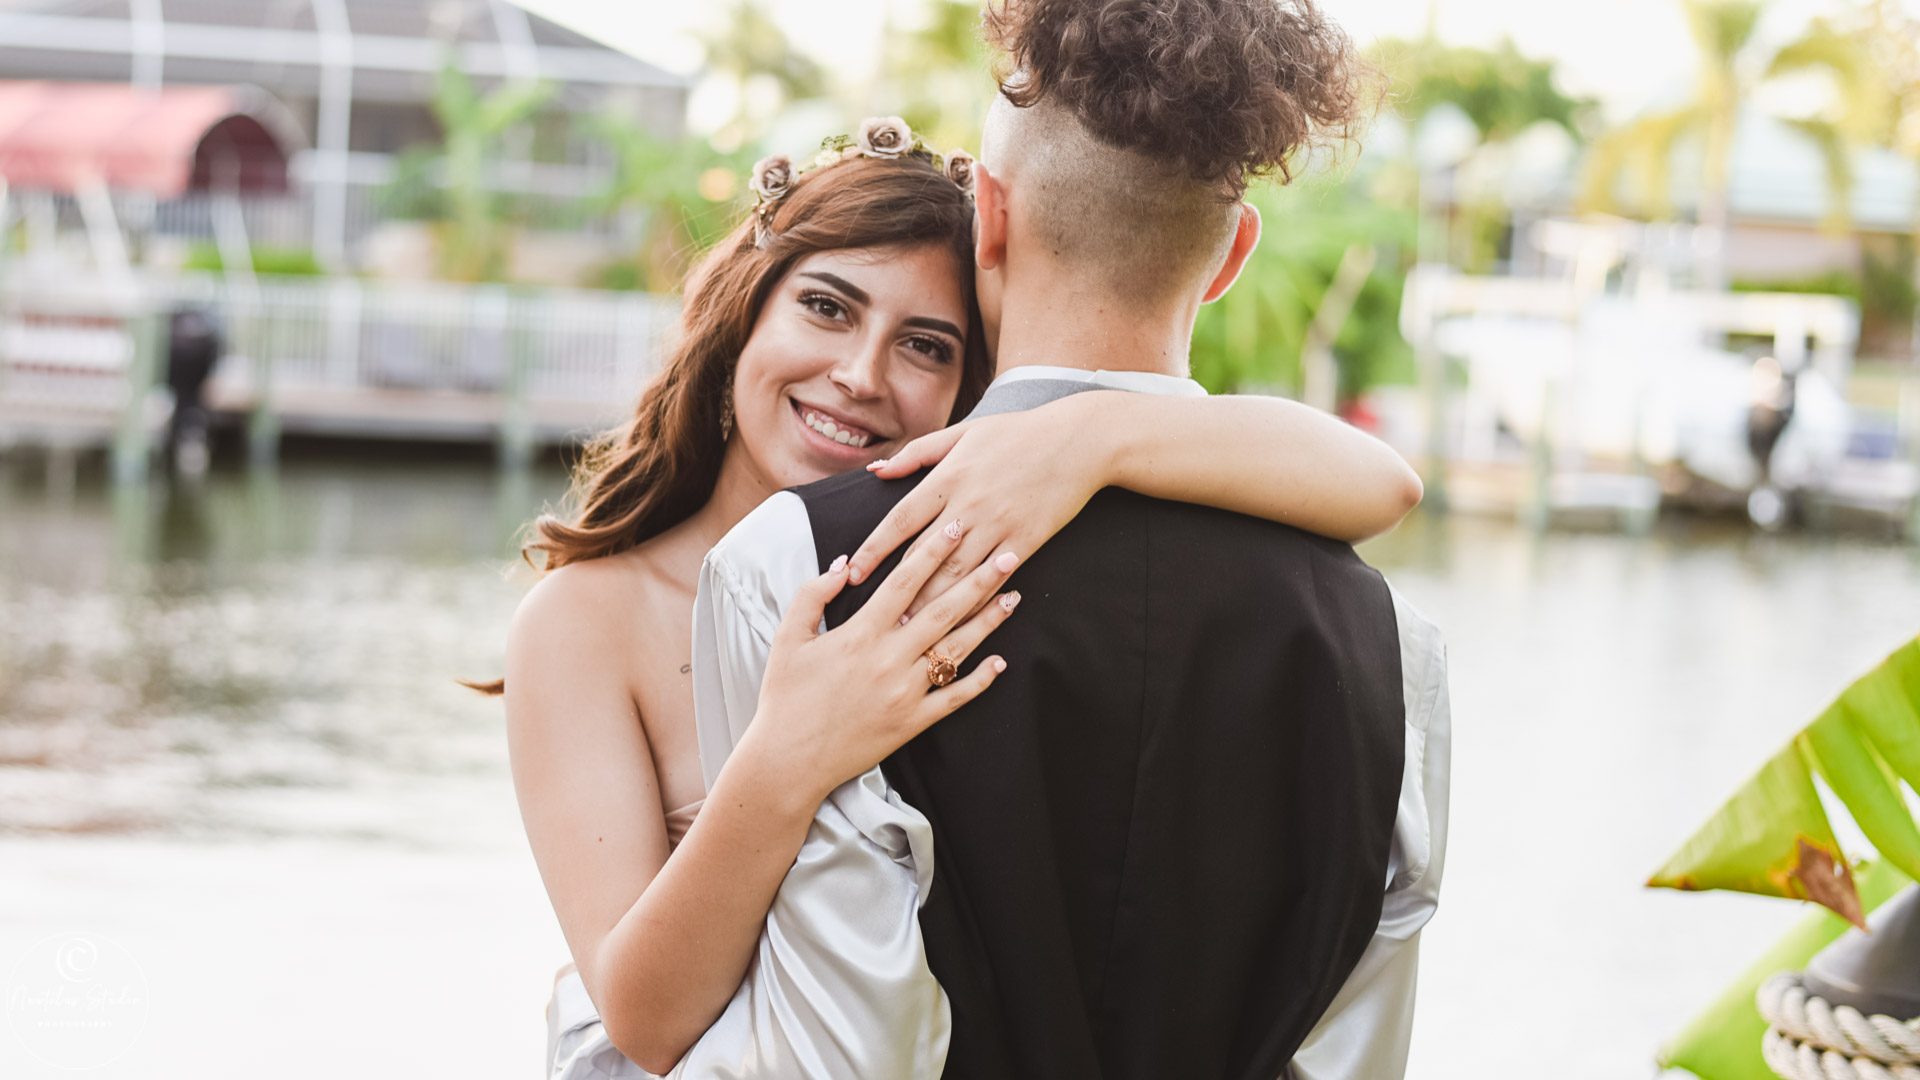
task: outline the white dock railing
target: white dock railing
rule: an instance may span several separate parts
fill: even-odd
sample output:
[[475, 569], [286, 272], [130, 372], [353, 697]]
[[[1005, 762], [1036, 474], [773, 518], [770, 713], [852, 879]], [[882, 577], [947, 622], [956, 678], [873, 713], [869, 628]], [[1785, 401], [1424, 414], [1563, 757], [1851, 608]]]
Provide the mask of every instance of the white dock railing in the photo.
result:
[[538, 444], [566, 441], [619, 420], [659, 361], [661, 343], [677, 314], [676, 300], [644, 294], [337, 278], [228, 279], [210, 275], [123, 282], [84, 280], [36, 281], [21, 262], [0, 283], [0, 442], [43, 439], [69, 442], [118, 438], [132, 454], [133, 427], [150, 430], [167, 409], [148, 400], [165, 384], [165, 313], [192, 304], [215, 310], [225, 331], [226, 354], [212, 377], [207, 397], [216, 412], [245, 413], [256, 453], [270, 453], [281, 431], [423, 439], [497, 439], [507, 460], [524, 460]]

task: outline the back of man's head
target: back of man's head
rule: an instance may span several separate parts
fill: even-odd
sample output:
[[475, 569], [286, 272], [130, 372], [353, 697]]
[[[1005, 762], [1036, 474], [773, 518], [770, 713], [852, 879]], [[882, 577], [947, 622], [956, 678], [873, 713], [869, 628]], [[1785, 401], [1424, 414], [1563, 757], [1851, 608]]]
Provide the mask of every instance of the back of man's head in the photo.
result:
[[1026, 227], [1039, 247], [1118, 300], [1153, 304], [1202, 286], [1219, 267], [1235, 235], [1239, 201], [1249, 180], [1275, 174], [1290, 180], [1301, 158], [1318, 140], [1348, 136], [1362, 107], [1350, 41], [1310, 0], [996, 0], [984, 19], [987, 42], [1002, 52], [1001, 93], [989, 118], [983, 161], [1016, 189]]

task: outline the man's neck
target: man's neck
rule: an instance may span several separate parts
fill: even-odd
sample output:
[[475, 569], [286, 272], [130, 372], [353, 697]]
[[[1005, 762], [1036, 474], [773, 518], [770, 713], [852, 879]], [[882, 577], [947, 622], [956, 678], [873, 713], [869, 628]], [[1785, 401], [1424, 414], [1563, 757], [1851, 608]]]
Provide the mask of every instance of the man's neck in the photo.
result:
[[1186, 377], [1194, 311], [1130, 311], [1123, 302], [1064, 283], [1029, 283], [1009, 281], [1002, 305], [995, 365], [998, 373], [1038, 364], [1095, 370], [1148, 372], [1178, 377]]

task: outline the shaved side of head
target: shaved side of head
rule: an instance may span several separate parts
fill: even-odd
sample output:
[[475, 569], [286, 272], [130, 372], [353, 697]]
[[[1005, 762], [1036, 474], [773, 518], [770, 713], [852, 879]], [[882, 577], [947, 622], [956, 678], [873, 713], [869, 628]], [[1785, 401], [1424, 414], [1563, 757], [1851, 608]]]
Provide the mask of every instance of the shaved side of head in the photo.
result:
[[1003, 171], [1015, 189], [1008, 201], [1027, 200], [1031, 227], [1047, 246], [1122, 299], [1142, 301], [1205, 288], [1232, 247], [1240, 199], [1249, 181], [1268, 175], [1289, 180], [1315, 144], [1345, 141], [1367, 113], [1368, 84], [1348, 36], [1320, 10], [1321, 0], [989, 0], [982, 19], [985, 41], [999, 53], [994, 69], [1002, 90], [989, 115], [988, 169]]
[[1099, 141], [1066, 107], [1047, 99], [1022, 109], [1000, 96], [989, 113], [982, 150], [987, 167], [1014, 185], [1020, 211], [1039, 246], [1084, 276], [1086, 284], [1122, 303], [1156, 305], [1203, 285], [1224, 258], [1233, 239], [1238, 216], [1237, 198], [1219, 182], [1195, 181], [1179, 163]]

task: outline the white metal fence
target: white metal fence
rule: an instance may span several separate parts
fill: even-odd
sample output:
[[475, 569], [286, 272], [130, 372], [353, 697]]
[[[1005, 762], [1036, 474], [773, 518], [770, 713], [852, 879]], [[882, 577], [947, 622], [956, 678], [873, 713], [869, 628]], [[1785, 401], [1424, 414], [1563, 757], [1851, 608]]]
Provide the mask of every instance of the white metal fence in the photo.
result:
[[149, 388], [165, 385], [165, 314], [186, 305], [208, 308], [225, 330], [226, 351], [209, 388], [215, 409], [252, 413], [255, 432], [310, 431], [422, 438], [496, 438], [518, 454], [538, 443], [562, 441], [619, 420], [658, 362], [661, 343], [677, 313], [676, 300], [644, 294], [337, 278], [263, 278], [250, 282], [205, 275], [117, 283], [102, 279], [37, 280], [23, 260], [0, 279], [0, 434], [18, 439], [53, 423], [107, 434], [150, 415]]

